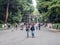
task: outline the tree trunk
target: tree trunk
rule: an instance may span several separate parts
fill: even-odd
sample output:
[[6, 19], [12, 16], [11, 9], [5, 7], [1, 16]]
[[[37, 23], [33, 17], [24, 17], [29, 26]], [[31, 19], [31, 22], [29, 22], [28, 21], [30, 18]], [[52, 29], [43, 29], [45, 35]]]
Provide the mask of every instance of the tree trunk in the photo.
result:
[[6, 14], [5, 23], [6, 23], [8, 19], [8, 15], [9, 5], [10, 0], [8, 0], [8, 2], [6, 10]]

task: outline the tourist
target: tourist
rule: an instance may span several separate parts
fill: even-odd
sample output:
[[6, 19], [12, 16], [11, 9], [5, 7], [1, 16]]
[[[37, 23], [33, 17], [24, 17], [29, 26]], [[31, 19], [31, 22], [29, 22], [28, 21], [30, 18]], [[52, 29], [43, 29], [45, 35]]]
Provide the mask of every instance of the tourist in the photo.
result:
[[30, 26], [27, 22], [26, 27], [27, 37], [28, 39], [29, 35]]
[[32, 38], [34, 38], [34, 30], [35, 32], [34, 22], [31, 26], [31, 28]]
[[40, 31], [40, 22], [38, 25]]
[[23, 21], [20, 25], [20, 27], [21, 29], [19, 30], [23, 30], [24, 26], [24, 25]]
[[16, 31], [18, 27], [18, 25], [15, 21], [14, 27], [15, 25]]

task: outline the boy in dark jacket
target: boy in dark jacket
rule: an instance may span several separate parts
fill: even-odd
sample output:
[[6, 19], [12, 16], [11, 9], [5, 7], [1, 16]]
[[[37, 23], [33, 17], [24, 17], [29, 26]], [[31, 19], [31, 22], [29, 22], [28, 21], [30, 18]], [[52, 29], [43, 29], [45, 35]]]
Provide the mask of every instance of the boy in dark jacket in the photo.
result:
[[34, 25], [31, 26], [32, 38], [34, 38], [34, 32], [35, 30]]

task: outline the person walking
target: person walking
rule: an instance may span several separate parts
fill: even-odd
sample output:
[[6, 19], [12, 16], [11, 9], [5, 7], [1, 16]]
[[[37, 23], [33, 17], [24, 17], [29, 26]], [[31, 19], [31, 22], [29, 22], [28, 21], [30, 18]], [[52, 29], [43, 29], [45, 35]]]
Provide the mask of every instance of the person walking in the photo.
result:
[[20, 25], [21, 30], [23, 30], [24, 26], [24, 25], [23, 21]]
[[34, 29], [34, 24], [32, 24], [31, 27], [32, 38], [36, 37], [34, 35], [35, 27]]
[[40, 31], [40, 22], [38, 25]]
[[27, 22], [26, 26], [27, 38], [29, 38], [29, 34], [30, 26]]
[[18, 26], [18, 23], [17, 25], [16, 21], [14, 25], [16, 30], [17, 30]]
[[35, 30], [39, 30], [39, 23], [37, 23], [39, 22], [35, 23]]

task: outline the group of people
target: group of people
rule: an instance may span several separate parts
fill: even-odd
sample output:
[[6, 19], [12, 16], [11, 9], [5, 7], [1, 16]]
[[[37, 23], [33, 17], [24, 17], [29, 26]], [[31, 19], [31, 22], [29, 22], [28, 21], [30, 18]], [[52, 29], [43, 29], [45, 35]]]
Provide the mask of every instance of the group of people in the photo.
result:
[[[25, 28], [27, 35], [27, 39], [29, 36], [29, 32], [31, 31], [32, 38], [36, 37], [35, 36], [34, 34], [35, 30], [40, 30], [40, 25], [41, 27], [40, 23], [35, 23], [31, 22], [33, 23], [27, 23], [23, 24], [25, 23], [20, 23], [20, 30], [24, 30], [24, 28]], [[18, 29], [18, 25], [15, 21], [14, 25], [16, 30]]]
[[[24, 30], [24, 28], [25, 28], [27, 35], [27, 39], [29, 36], [29, 32], [31, 31], [32, 38], [36, 37], [35, 36], [34, 34], [35, 30], [40, 30], [40, 23], [32, 23], [34, 22], [30, 23], [27, 23], [23, 24], [25, 23], [20, 23], [20, 28], [19, 25], [16, 21], [14, 24], [14, 28], [17, 30], [19, 26], [20, 30]], [[9, 24], [5, 24], [4, 26], [3, 24], [3, 27], [7, 27], [10, 28], [10, 25]]]
[[5, 29], [6, 29], [10, 28], [10, 24], [8, 23], [4, 23], [6, 24], [2, 24], [2, 28]]
[[29, 37], [29, 32], [31, 29], [31, 34], [33, 39], [35, 37], [34, 33], [36, 29], [37, 31], [39, 29], [40, 31], [40, 23], [35, 24], [33, 23], [29, 24], [28, 22], [26, 25], [26, 26], [27, 38]]
[[27, 22], [26, 26], [27, 38], [29, 37], [29, 33], [30, 29], [32, 33], [32, 37], [34, 37], [34, 30], [35, 32], [34, 24], [28, 24]]

